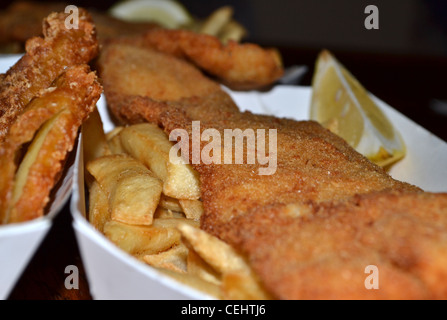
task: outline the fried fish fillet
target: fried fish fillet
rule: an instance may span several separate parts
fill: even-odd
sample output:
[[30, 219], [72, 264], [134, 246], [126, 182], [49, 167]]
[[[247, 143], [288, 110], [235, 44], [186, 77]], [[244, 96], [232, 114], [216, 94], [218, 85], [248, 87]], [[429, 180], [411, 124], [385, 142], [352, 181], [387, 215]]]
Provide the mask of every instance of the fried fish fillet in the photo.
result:
[[43, 38], [39, 37], [31, 38], [26, 44], [26, 54], [12, 67], [8, 70], [0, 84], [0, 141], [4, 138], [9, 128], [16, 118], [29, 102], [43, 90], [49, 87], [54, 80], [68, 67], [80, 64], [88, 63], [98, 54], [98, 46], [95, 28], [90, 16], [84, 9], [79, 8], [79, 29], [66, 29], [65, 20], [68, 15], [64, 13], [52, 13], [43, 21]]
[[[266, 208], [232, 220], [221, 234], [225, 240], [249, 254], [251, 265], [261, 277], [268, 289], [281, 299], [445, 299], [447, 295], [447, 194], [382, 192], [356, 196], [341, 202], [329, 202], [314, 206], [311, 213], [299, 219], [293, 217], [293, 212], [301, 209], [295, 206]], [[370, 271], [368, 265], [376, 268], [378, 289], [368, 289]]]
[[[44, 90], [30, 102], [12, 125], [5, 138], [0, 144], [0, 165], [2, 169], [0, 173], [0, 222], [4, 223], [26, 221], [42, 215], [49, 200], [50, 192], [58, 178], [67, 155], [72, 150], [79, 128], [82, 123], [92, 111], [102, 91], [96, 75], [87, 65], [78, 65], [69, 68], [60, 75], [48, 89]], [[31, 143], [24, 158], [21, 154], [28, 142], [40, 140], [40, 145], [35, 147]], [[25, 159], [30, 159], [28, 165], [24, 164]], [[35, 149], [34, 155], [31, 155], [31, 149]], [[19, 174], [24, 175], [18, 179]]]
[[[267, 131], [274, 128], [277, 132], [277, 169], [273, 175], [259, 175], [259, 169], [265, 166], [260, 164], [222, 165], [206, 165], [202, 163], [194, 165], [201, 175], [202, 200], [207, 208], [203, 223], [206, 229], [209, 221], [225, 223], [237, 214], [267, 205], [314, 200], [319, 202], [348, 196], [353, 194], [388, 189], [416, 190], [416, 187], [394, 180], [381, 169], [356, 152], [343, 140], [314, 122], [293, 120], [253, 114], [249, 112], [241, 112], [232, 99], [213, 81], [203, 75], [190, 64], [175, 57], [152, 50], [116, 43], [105, 48], [99, 59], [100, 71], [108, 104], [115, 116], [125, 123], [134, 123], [144, 121], [159, 123], [168, 133], [175, 129], [185, 129], [192, 135], [192, 121], [200, 120], [200, 128], [202, 132], [207, 129], [216, 129], [224, 139], [224, 129], [263, 129]], [[269, 140], [267, 135], [266, 140], [267, 145]]]
[[[157, 51], [115, 43], [103, 52], [100, 63], [107, 101], [114, 115], [126, 124], [147, 121], [159, 124], [169, 134], [177, 129], [185, 129], [189, 137], [189, 161], [200, 174], [201, 194], [204, 210], [201, 220], [201, 228], [227, 242], [244, 253], [266, 287], [277, 299], [347, 299], [352, 298], [367, 299], [446, 298], [445, 248], [447, 229], [447, 194], [427, 194], [417, 187], [394, 179], [349, 146], [344, 140], [312, 121], [296, 121], [240, 111], [228, 94], [214, 86], [211, 80], [196, 72], [186, 60], [174, 60], [173, 55], [164, 55]], [[193, 162], [193, 121], [200, 121], [200, 133], [211, 128], [220, 134], [213, 153], [224, 155], [225, 130], [245, 129], [266, 130], [265, 142], [275, 137], [269, 130], [276, 130], [276, 149], [267, 147], [276, 157], [276, 169], [272, 175], [260, 175], [259, 171], [266, 164], [224, 164]], [[368, 290], [365, 286], [365, 268], [369, 265], [376, 265], [380, 271], [380, 285], [383, 290]], [[246, 141], [241, 145], [233, 147], [233, 161], [236, 152], [246, 153], [250, 145]], [[199, 141], [199, 150], [203, 151], [208, 141]], [[196, 86], [189, 85], [193, 80]]]
[[[98, 69], [104, 85], [106, 98], [114, 116], [123, 123], [135, 123], [145, 121], [145, 117], [140, 114], [147, 104], [152, 104], [155, 108], [158, 101], [176, 101], [184, 98], [198, 96], [205, 96], [221, 90], [220, 86], [206, 77], [197, 69], [193, 66], [169, 55], [150, 49], [115, 41], [105, 46], [101, 52], [98, 61]], [[142, 109], [136, 106], [142, 104]], [[139, 111], [134, 112], [137, 107]]]
[[204, 34], [199, 34], [186, 30], [176, 30], [154, 29], [140, 36], [142, 45], [153, 47], [158, 50], [187, 60], [195, 64], [196, 66], [217, 78], [230, 88], [240, 90], [258, 89], [269, 85], [273, 83], [283, 75], [283, 71], [281, 57], [278, 51], [274, 49], [266, 49], [252, 43], [239, 43], [231, 41], [224, 45], [218, 38], [213, 36]]
[[225, 45], [216, 37], [205, 34], [200, 34], [187, 30], [171, 30], [155, 28], [143, 34], [133, 37], [132, 42], [143, 47], [155, 48], [157, 50], [189, 61], [209, 74], [215, 77], [224, 84], [233, 89], [238, 90], [260, 89], [272, 84], [282, 76], [284, 71], [282, 65], [281, 56], [277, 50], [268, 48], [263, 48], [256, 44], [250, 43], [238, 43], [234, 41], [230, 41]]

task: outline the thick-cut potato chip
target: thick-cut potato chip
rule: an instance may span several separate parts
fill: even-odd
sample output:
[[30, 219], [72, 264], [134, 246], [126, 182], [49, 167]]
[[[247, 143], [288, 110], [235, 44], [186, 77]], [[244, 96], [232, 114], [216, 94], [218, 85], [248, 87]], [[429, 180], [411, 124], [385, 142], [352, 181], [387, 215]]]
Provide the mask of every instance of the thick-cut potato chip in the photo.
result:
[[140, 256], [159, 253], [168, 249], [181, 243], [181, 235], [175, 228], [171, 228], [148, 226], [141, 226], [131, 225], [115, 221], [107, 221], [104, 226], [104, 235], [123, 250], [134, 256]]
[[272, 298], [267, 291], [262, 288], [257, 278], [253, 272], [248, 272], [240, 271], [238, 272], [232, 272], [224, 274], [222, 278], [222, 283], [221, 285], [223, 298], [227, 300], [267, 300]]
[[165, 209], [171, 210], [177, 212], [183, 212], [183, 210], [179, 202], [179, 200], [171, 197], [165, 196], [167, 195], [162, 194], [160, 199], [159, 206]]
[[215, 270], [207, 263], [191, 248], [188, 253], [187, 260], [187, 273], [198, 276], [204, 280], [213, 283], [217, 285], [221, 285], [221, 275]]
[[146, 255], [143, 256], [143, 261], [152, 266], [157, 268], [161, 268], [170, 270], [181, 273], [187, 273], [186, 259], [188, 254], [188, 248], [183, 244], [181, 243], [165, 251], [156, 254]]
[[226, 25], [224, 25], [220, 31], [219, 39], [225, 44], [230, 41], [240, 42], [247, 34], [247, 31], [241, 24], [234, 20], [230, 20]]
[[179, 202], [182, 209], [182, 210], [187, 218], [190, 219], [199, 221], [203, 213], [203, 205], [202, 201], [198, 200], [194, 200], [180, 199]]
[[249, 270], [250, 268], [241, 255], [240, 255], [230, 246], [216, 237], [196, 227], [186, 224], [180, 224], [178, 227], [182, 235], [198, 254], [217, 271], [223, 274], [242, 270]]
[[170, 160], [170, 152], [173, 144], [168, 138], [164, 131], [154, 124], [145, 123], [130, 126], [125, 128], [120, 132], [121, 144], [126, 152], [143, 163], [159, 178], [163, 181], [163, 193], [168, 196], [178, 199], [186, 199], [197, 200], [200, 196], [200, 190], [198, 173], [193, 169], [191, 165], [184, 163], [176, 163]]
[[130, 224], [141, 225], [151, 225], [153, 220], [153, 216], [157, 207], [162, 188], [159, 180], [149, 174], [137, 172], [128, 171], [121, 174], [118, 181], [110, 194], [109, 202], [112, 210], [111, 217], [114, 220]]
[[118, 135], [119, 135], [119, 134], [124, 127], [122, 126], [118, 126], [114, 128], [110, 131], [105, 134], [106, 138], [107, 141], [111, 140], [114, 137]]
[[158, 218], [153, 220], [153, 226], [155, 227], [176, 228], [180, 226], [181, 225], [185, 224], [192, 227], [199, 227], [199, 222], [182, 217], [183, 218]]
[[103, 124], [99, 112], [97, 108], [95, 108], [90, 115], [82, 125], [82, 135], [89, 137], [95, 137], [83, 139], [83, 154], [85, 163], [86, 163], [99, 157], [110, 154], [110, 150], [107, 141], [106, 136], [103, 129]]
[[[83, 139], [83, 155], [84, 163], [87, 163], [92, 160], [102, 156], [111, 154], [111, 153], [103, 128], [103, 124], [99, 112], [96, 107], [92, 112], [87, 120], [83, 123], [81, 131], [83, 136], [90, 137], [95, 137]], [[88, 187], [90, 187], [94, 179], [89, 173], [85, 167], [85, 180]]]
[[112, 220], [119, 221], [130, 224], [141, 225], [148, 225], [152, 224], [153, 216], [158, 204], [162, 190], [162, 184], [160, 180], [152, 175], [152, 174], [143, 164], [129, 156], [121, 154], [115, 155], [103, 156], [92, 161], [87, 164], [87, 169], [95, 178], [101, 187], [108, 195]]
[[154, 219], [176, 218], [185, 218], [185, 216], [183, 213], [170, 210], [171, 209], [166, 209], [162, 207], [159, 205], [156, 210], [154, 214]]
[[123, 128], [124, 127], [117, 127], [112, 130], [106, 134], [106, 137], [109, 148], [112, 154], [118, 154], [125, 153], [125, 152], [121, 144], [121, 140], [119, 134]]
[[91, 185], [89, 189], [89, 205], [88, 220], [96, 229], [102, 233], [104, 228], [105, 223], [110, 220], [110, 213], [107, 194], [102, 190], [97, 181], [94, 180]]
[[178, 281], [199, 291], [205, 293], [214, 298], [218, 299], [222, 298], [220, 286], [204, 280], [197, 276], [186, 273], [181, 273], [170, 270], [160, 268], [156, 270], [158, 270], [162, 273], [167, 275]]
[[268, 299], [268, 294], [262, 286], [248, 264], [243, 257], [239, 254], [230, 246], [216, 237], [202, 230], [186, 224], [183, 224], [178, 227], [183, 237], [192, 248], [201, 258], [221, 275], [222, 281], [221, 285], [223, 298], [228, 299]]
[[233, 8], [230, 6], [222, 6], [209, 15], [203, 23], [200, 28], [199, 32], [202, 33], [218, 37], [218, 36], [226, 24], [229, 23], [233, 15]]

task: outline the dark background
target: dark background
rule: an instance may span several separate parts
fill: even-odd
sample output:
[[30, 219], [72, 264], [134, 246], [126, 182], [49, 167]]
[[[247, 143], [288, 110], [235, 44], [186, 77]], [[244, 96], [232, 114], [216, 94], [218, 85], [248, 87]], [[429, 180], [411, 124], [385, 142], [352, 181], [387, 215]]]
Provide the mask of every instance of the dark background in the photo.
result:
[[[233, 5], [236, 20], [242, 23], [249, 31], [249, 36], [246, 40], [265, 44], [312, 48], [327, 48], [333, 50], [364, 52], [441, 56], [447, 56], [447, 0], [376, 0], [370, 1], [358, 0], [203, 0], [179, 0], [195, 17], [204, 18], [214, 10], [224, 5]], [[380, 30], [365, 30], [364, 21], [367, 15], [364, 11], [365, 7], [370, 4], [375, 5], [379, 8]], [[117, 1], [91, 1], [79, 0], [65, 2], [88, 8], [92, 7], [107, 10]], [[6, 8], [11, 1], [2, 1], [0, 8]]]
[[[207, 1], [189, 0], [182, 3], [198, 16], [204, 16], [213, 9], [225, 4], [231, 4], [235, 9], [235, 17], [246, 26], [250, 32], [249, 40], [262, 43], [318, 48], [325, 47], [332, 50], [336, 49], [363, 52], [406, 54], [441, 55], [447, 55], [447, 0], [384, 0], [380, 1], [344, 0], [295, 0], [279, 0], [275, 1], [267, 0], [226, 1], [220, 0]], [[370, 4], [376, 5], [379, 10], [380, 26], [379, 30], [365, 30], [364, 21], [367, 15], [364, 11], [365, 7]]]
[[[183, 4], [195, 17], [203, 18], [222, 5], [233, 5], [235, 14], [234, 18], [248, 29], [249, 35], [245, 40], [267, 46], [275, 46], [280, 50], [285, 67], [293, 65], [308, 65], [308, 72], [299, 84], [310, 85], [315, 61], [321, 49], [329, 49], [360, 81], [368, 90], [393, 107], [441, 138], [447, 141], [447, 37], [447, 0], [296, 0], [183, 0]], [[89, 290], [73, 231], [70, 227], [71, 222], [68, 205], [58, 216], [52, 229], [38, 250], [11, 294], [9, 299], [90, 299]], [[81, 272], [80, 290], [65, 290], [63, 286], [65, 276], [64, 267], [71, 264], [78, 266]], [[363, 23], [367, 16], [363, 11], [368, 4], [376, 5], [379, 10], [379, 30], [366, 30]], [[108, 9], [114, 1], [72, 1], [69, 3], [88, 8]], [[2, 1], [0, 8], [5, 8], [11, 1]]]

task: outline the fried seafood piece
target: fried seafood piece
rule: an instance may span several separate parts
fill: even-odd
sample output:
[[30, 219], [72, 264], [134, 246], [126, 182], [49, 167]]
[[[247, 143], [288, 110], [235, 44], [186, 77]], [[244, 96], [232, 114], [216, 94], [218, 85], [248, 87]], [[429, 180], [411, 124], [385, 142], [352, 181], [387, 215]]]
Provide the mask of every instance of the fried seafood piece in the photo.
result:
[[[263, 283], [277, 299], [323, 298], [427, 298], [445, 296], [445, 288], [437, 283], [445, 278], [444, 259], [446, 195], [424, 193], [420, 188], [394, 179], [382, 169], [357, 152], [342, 139], [313, 121], [298, 121], [240, 111], [229, 95], [221, 89], [217, 89], [211, 80], [194, 72], [189, 63], [147, 48], [143, 52], [121, 43], [108, 48], [99, 61], [108, 103], [113, 113], [125, 123], [133, 123], [145, 121], [156, 123], [169, 134], [178, 129], [185, 130], [189, 139], [188, 160], [200, 175], [201, 198], [204, 209], [201, 219], [201, 228], [225, 241], [244, 253]], [[273, 163], [271, 174], [260, 174], [260, 170], [271, 165], [259, 162], [235, 164], [235, 153], [247, 154], [247, 150], [254, 147], [246, 140], [240, 145], [232, 144], [232, 163], [194, 163], [193, 140], [193, 121], [200, 121], [200, 134], [210, 129], [218, 133], [212, 153], [225, 157], [225, 130], [264, 130], [266, 154]], [[366, 290], [365, 285], [365, 269], [369, 264], [379, 267], [381, 290]], [[199, 141], [199, 152], [202, 156], [209, 141]], [[150, 70], [143, 67], [144, 63], [151, 65]], [[116, 70], [127, 70], [121, 74]], [[193, 78], [195, 86], [190, 86]]]
[[[273, 174], [260, 175], [260, 170], [268, 165], [257, 162], [253, 164], [234, 164], [216, 164], [192, 163], [192, 146], [188, 159], [200, 174], [202, 199], [205, 207], [205, 213], [202, 218], [202, 227], [218, 236], [218, 225], [226, 223], [235, 216], [269, 205], [311, 201], [318, 202], [349, 197], [355, 194], [389, 189], [408, 190], [420, 190], [414, 186], [394, 180], [381, 168], [373, 164], [349, 146], [346, 142], [317, 123], [310, 121], [297, 121], [239, 111], [238, 107], [227, 93], [215, 82], [204, 76], [188, 62], [148, 48], [141, 48], [117, 42], [106, 47], [99, 58], [99, 68], [108, 105], [115, 116], [124, 123], [153, 122], [163, 127], [168, 134], [175, 129], [185, 129], [192, 144], [192, 121], [200, 121], [200, 130], [215, 129], [222, 139], [217, 152], [223, 155], [225, 130], [264, 130], [266, 151], [270, 142], [269, 129], [276, 130], [276, 141], [271, 137], [277, 151], [271, 150]], [[233, 155], [240, 153], [247, 154], [246, 142], [239, 150], [233, 150]], [[201, 140], [199, 153], [207, 143]]]
[[259, 89], [270, 85], [280, 78], [283, 74], [283, 70], [281, 57], [279, 53], [276, 49], [268, 48], [263, 48], [257, 44], [249, 43], [239, 43], [231, 41], [224, 45], [217, 37], [209, 35], [196, 33], [188, 30], [170, 30], [158, 28], [151, 30], [140, 36], [134, 37], [134, 43], [146, 47], [154, 48], [159, 51], [164, 52], [189, 61], [209, 74], [215, 77], [224, 84], [233, 89], [240, 90]]
[[[417, 187], [394, 179], [381, 168], [375, 165], [353, 149], [343, 140], [313, 121], [297, 121], [244, 112], [227, 112], [223, 115], [219, 107], [234, 104], [224, 92], [212, 96], [186, 99], [180, 103], [169, 104], [164, 113], [152, 108], [158, 114], [159, 124], [169, 133], [176, 129], [185, 129], [193, 143], [192, 122], [199, 120], [201, 133], [208, 129], [219, 131], [220, 143], [213, 151], [222, 155], [220, 164], [209, 164], [202, 162], [194, 165], [192, 146], [190, 150], [189, 160], [200, 175], [201, 195], [205, 209], [201, 222], [201, 227], [219, 237], [219, 227], [224, 225], [237, 216], [258, 210], [264, 207], [294, 203], [302, 203], [304, 211], [308, 203], [319, 203], [327, 201], [346, 199], [354, 195], [386, 190], [421, 191]], [[233, 141], [231, 163], [225, 164], [223, 160], [225, 156], [225, 140], [228, 130], [254, 131], [265, 130], [265, 142], [258, 137], [254, 145], [244, 140], [244, 144], [238, 145]], [[247, 158], [249, 148], [259, 150], [264, 147], [268, 162], [261, 164], [258, 157], [252, 165], [245, 160], [242, 164], [236, 164], [235, 155], [242, 154]], [[201, 141], [200, 153], [203, 158], [203, 150], [209, 143]], [[146, 112], [144, 116], [153, 121], [154, 116]]]
[[[186, 98], [198, 96], [206, 96], [222, 90], [219, 85], [205, 76], [195, 67], [170, 55], [150, 49], [116, 41], [105, 46], [101, 52], [97, 64], [104, 87], [104, 91], [108, 105], [115, 117], [122, 123], [138, 123], [146, 120], [142, 114], [149, 104], [151, 108], [164, 107], [158, 103], [169, 101], [174, 102]], [[232, 109], [237, 111], [236, 106]]]
[[40, 95], [31, 101], [13, 123], [4, 140], [0, 144], [0, 207], [0, 222], [4, 223], [25, 221], [41, 216], [49, 199], [50, 192], [57, 181], [62, 170], [67, 155], [72, 149], [80, 126], [93, 110], [102, 90], [95, 73], [90, 71], [89, 65], [78, 65], [69, 68], [59, 76], [49, 88], [40, 92]]
[[[250, 264], [263, 280], [266, 287], [279, 299], [447, 299], [447, 193], [409, 193], [383, 192], [351, 197], [345, 201], [324, 203], [313, 207], [311, 212], [299, 218], [300, 205], [268, 207], [237, 218], [231, 221], [220, 234], [223, 239], [242, 250], [249, 258]], [[375, 270], [376, 280], [368, 277], [373, 275], [370, 270]], [[368, 286], [375, 282], [377, 286], [374, 290]]]
[[52, 13], [43, 21], [43, 37], [35, 37], [26, 42], [26, 54], [13, 66], [8, 70], [0, 84], [0, 141], [3, 139], [12, 123], [28, 103], [43, 90], [47, 89], [56, 78], [68, 67], [80, 64], [88, 63], [98, 54], [98, 46], [95, 28], [90, 15], [80, 7], [79, 12], [79, 29], [67, 29], [65, 25], [66, 13]]

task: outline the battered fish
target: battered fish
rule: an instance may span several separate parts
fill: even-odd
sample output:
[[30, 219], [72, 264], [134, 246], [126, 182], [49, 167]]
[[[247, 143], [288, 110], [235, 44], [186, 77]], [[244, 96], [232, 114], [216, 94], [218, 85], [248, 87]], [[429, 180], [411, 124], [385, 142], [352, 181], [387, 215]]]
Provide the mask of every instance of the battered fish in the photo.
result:
[[60, 176], [68, 153], [72, 150], [79, 127], [92, 111], [102, 92], [102, 88], [95, 73], [91, 72], [87, 64], [98, 54], [98, 45], [94, 25], [89, 14], [83, 9], [79, 7], [79, 29], [67, 29], [65, 25], [66, 13], [51, 13], [43, 22], [43, 38], [37, 37], [30, 39], [27, 43], [27, 53], [1, 77], [0, 86], [0, 171], [0, 223], [20, 222], [42, 216], [49, 201], [50, 193]]
[[[92, 111], [102, 92], [102, 88], [99, 83], [96, 74], [90, 71], [88, 65], [77, 65], [69, 68], [48, 88], [30, 102], [12, 125], [3, 142], [0, 142], [0, 165], [2, 169], [0, 173], [0, 224], [30, 220], [43, 215], [45, 207], [49, 200], [50, 192], [59, 177], [67, 155], [72, 149], [80, 126]], [[32, 141], [41, 144], [36, 146], [30, 145], [24, 159], [21, 153], [26, 150], [25, 145]], [[29, 152], [35, 148], [35, 152]]]
[[[201, 221], [201, 228], [229, 243], [244, 253], [266, 287], [278, 299], [376, 299], [447, 298], [445, 255], [447, 220], [447, 194], [427, 194], [417, 187], [394, 179], [383, 170], [350, 147], [344, 140], [312, 121], [296, 121], [240, 111], [228, 94], [215, 86], [211, 80], [194, 70], [191, 64], [151, 49], [115, 43], [102, 53], [100, 63], [107, 101], [114, 115], [126, 124], [147, 121], [159, 124], [168, 134], [177, 129], [185, 129], [190, 136], [189, 160], [200, 175], [201, 193], [204, 209]], [[225, 156], [224, 143], [225, 130], [265, 129], [267, 143], [275, 137], [269, 130], [276, 130], [276, 149], [268, 147], [268, 153], [274, 153], [277, 160], [275, 173], [261, 176], [258, 171], [266, 164], [222, 164], [193, 163], [193, 121], [200, 121], [200, 133], [211, 128], [220, 134], [214, 152]], [[381, 290], [368, 290], [365, 286], [365, 268], [370, 265], [378, 266]], [[246, 153], [250, 145], [246, 141], [233, 149], [232, 161], [237, 152]], [[207, 142], [199, 141], [201, 152], [207, 146]]]
[[48, 88], [55, 79], [68, 67], [80, 64], [88, 64], [98, 53], [98, 46], [95, 28], [90, 16], [86, 11], [80, 8], [79, 13], [79, 29], [67, 29], [65, 25], [66, 13], [52, 13], [43, 21], [43, 38], [37, 37], [30, 39], [26, 44], [26, 53], [14, 66], [9, 69], [0, 84], [0, 142], [5, 136], [9, 128], [16, 118], [33, 97], [37, 96], [41, 90]]
[[280, 78], [284, 72], [281, 57], [277, 50], [270, 48], [263, 48], [256, 44], [250, 43], [238, 43], [234, 41], [230, 41], [225, 45], [216, 37], [204, 34], [200, 34], [186, 30], [176, 30], [154, 29], [141, 36], [136, 37], [136, 43], [184, 59], [188, 60], [232, 89], [237, 90], [242, 90], [259, 89], [270, 85]]
[[[252, 266], [263, 280], [266, 286], [279, 299], [447, 299], [447, 194], [386, 192], [362, 195], [340, 202], [329, 202], [312, 207], [312, 212], [299, 219], [292, 217], [301, 207], [286, 206], [267, 207], [232, 220], [220, 234], [225, 240], [248, 254]], [[374, 283], [378, 286], [372, 290], [370, 286]], [[374, 273], [378, 278], [372, 280]]]
[[[394, 180], [380, 168], [355, 151], [343, 140], [315, 122], [283, 119], [240, 111], [228, 94], [188, 63], [175, 57], [152, 50], [117, 43], [107, 47], [101, 54], [99, 62], [107, 102], [114, 115], [124, 123], [135, 123], [143, 121], [155, 122], [163, 126], [168, 133], [175, 129], [186, 129], [192, 137], [192, 121], [200, 121], [200, 128], [202, 132], [207, 129], [215, 129], [224, 137], [224, 129], [263, 129], [268, 133], [270, 129], [277, 129], [277, 167], [274, 175], [259, 175], [259, 169], [265, 166], [260, 164], [206, 165], [202, 163], [194, 165], [201, 175], [202, 195], [206, 211], [202, 221], [202, 226], [209, 231], [215, 230], [220, 223], [225, 223], [236, 215], [269, 205], [311, 201], [323, 201], [342, 198], [358, 193], [364, 193], [386, 189], [417, 190], [416, 187]], [[234, 150], [233, 155], [237, 152], [246, 153], [246, 150]], [[268, 134], [266, 144], [270, 143]], [[224, 153], [223, 147], [219, 152]], [[224, 146], [223, 139], [220, 146]], [[207, 144], [201, 141], [202, 146]]]

